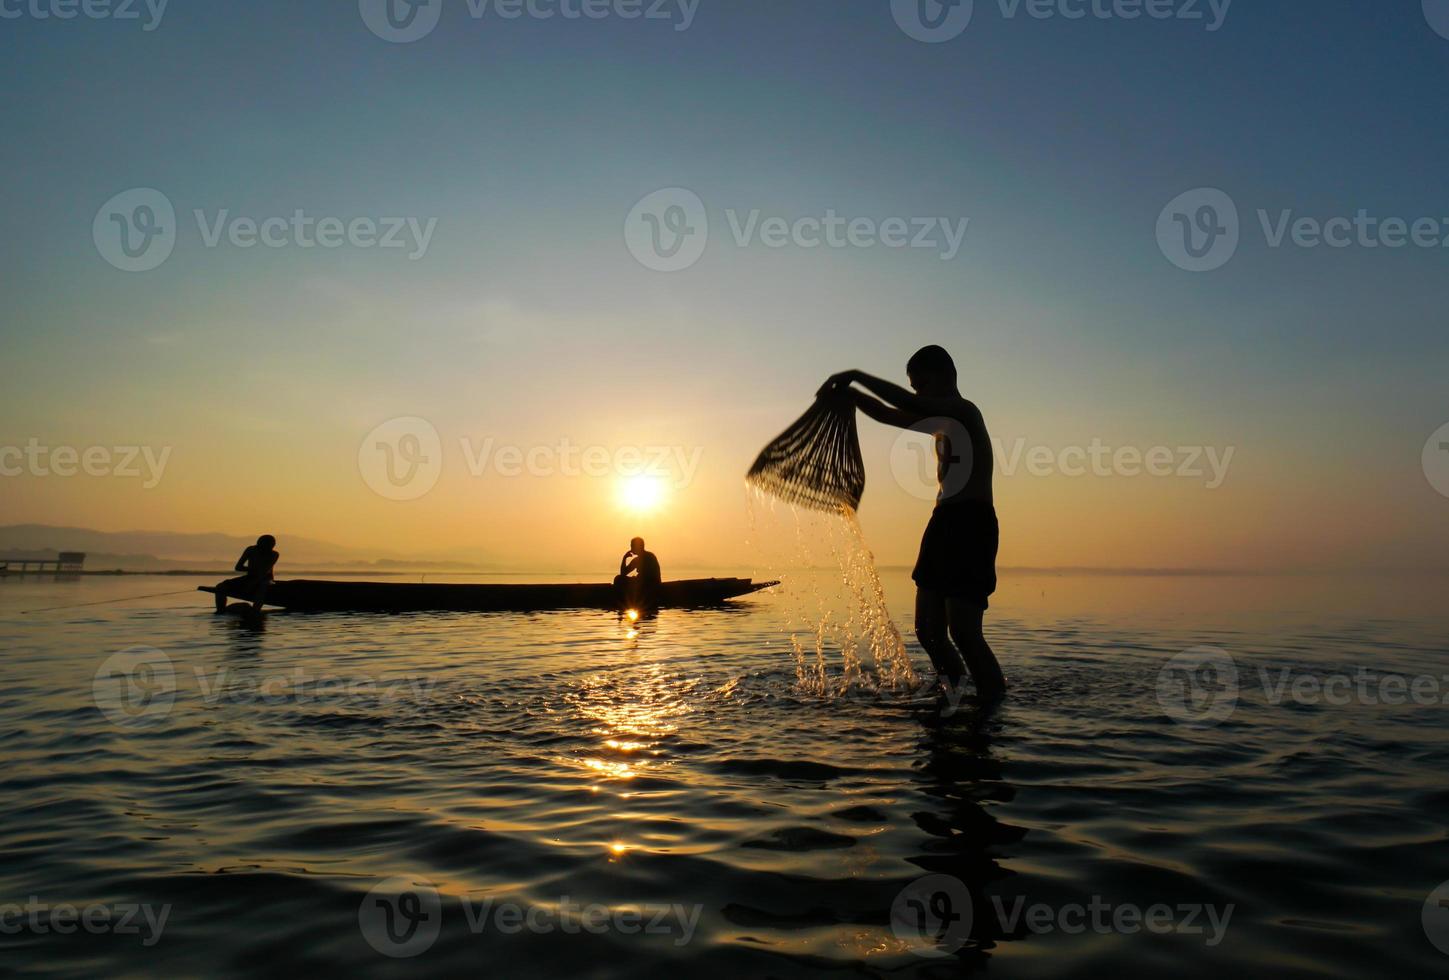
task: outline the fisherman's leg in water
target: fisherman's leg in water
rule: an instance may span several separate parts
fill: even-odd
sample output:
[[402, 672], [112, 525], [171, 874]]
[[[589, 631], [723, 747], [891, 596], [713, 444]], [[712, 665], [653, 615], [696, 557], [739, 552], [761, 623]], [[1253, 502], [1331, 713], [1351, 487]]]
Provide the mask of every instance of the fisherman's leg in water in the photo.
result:
[[1006, 693], [1006, 682], [1000, 665], [984, 636], [983, 628], [984, 610], [968, 600], [951, 599], [947, 604], [950, 636], [961, 654], [976, 686], [978, 695], [984, 699], [999, 700]]
[[965, 664], [948, 637], [947, 601], [943, 596], [931, 590], [918, 588], [917, 592], [915, 616], [915, 628], [918, 641], [931, 660], [939, 678], [953, 687], [958, 687], [965, 673]]
[[[220, 582], [216, 587], [215, 599], [216, 605], [216, 612], [220, 613], [226, 611], [230, 594], [242, 587], [249, 581], [245, 575]], [[243, 591], [243, 599], [245, 594]]]

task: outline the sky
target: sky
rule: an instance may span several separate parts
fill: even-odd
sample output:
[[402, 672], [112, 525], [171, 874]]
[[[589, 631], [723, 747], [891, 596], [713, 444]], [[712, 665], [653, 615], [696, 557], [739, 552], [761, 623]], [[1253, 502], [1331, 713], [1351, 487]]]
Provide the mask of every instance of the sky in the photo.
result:
[[[996, 488], [1005, 566], [1207, 569], [1441, 569], [1449, 537], [1449, 400], [1443, 378], [1449, 359], [1449, 142], [1441, 102], [1449, 77], [1449, 2], [1153, 0], [1154, 18], [1131, 0], [983, 0], [957, 7], [902, 0], [589, 0], [546, 0], [520, 5], [444, 0], [386, 11], [383, 0], [138, 3], [59, 19], [55, 0], [0, 0], [0, 203], [5, 284], [0, 340], [0, 522], [255, 535], [304, 535], [397, 555], [464, 556], [508, 568], [609, 568], [632, 534], [643, 534], [668, 566], [739, 568], [758, 560], [760, 526], [742, 478], [756, 452], [805, 409], [825, 376], [852, 367], [903, 382], [905, 360], [924, 343], [946, 345], [998, 444]], [[913, 439], [860, 420], [868, 479], [860, 523], [880, 563], [909, 564], [931, 506]]]

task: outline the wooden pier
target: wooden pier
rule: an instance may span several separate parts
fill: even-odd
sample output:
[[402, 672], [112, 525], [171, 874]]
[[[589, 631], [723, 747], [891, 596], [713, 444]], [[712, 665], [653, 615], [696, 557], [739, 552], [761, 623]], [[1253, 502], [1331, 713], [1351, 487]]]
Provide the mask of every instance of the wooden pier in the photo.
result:
[[86, 553], [62, 552], [54, 559], [14, 558], [0, 557], [0, 575], [56, 575], [75, 574], [83, 571]]

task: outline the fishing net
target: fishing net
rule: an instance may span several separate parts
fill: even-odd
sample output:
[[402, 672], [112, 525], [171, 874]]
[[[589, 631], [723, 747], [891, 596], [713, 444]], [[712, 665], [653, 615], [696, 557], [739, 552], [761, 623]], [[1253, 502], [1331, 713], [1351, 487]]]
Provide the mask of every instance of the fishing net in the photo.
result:
[[747, 475], [747, 483], [790, 503], [812, 509], [830, 511], [855, 511], [864, 491], [865, 473], [857, 432], [854, 403], [847, 392], [831, 392], [818, 397], [812, 407], [761, 452]]

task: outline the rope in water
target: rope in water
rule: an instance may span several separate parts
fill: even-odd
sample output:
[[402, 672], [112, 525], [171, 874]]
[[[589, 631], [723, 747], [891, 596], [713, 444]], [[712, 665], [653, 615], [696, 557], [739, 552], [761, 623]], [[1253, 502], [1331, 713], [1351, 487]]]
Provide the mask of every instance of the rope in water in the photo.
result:
[[101, 605], [155, 598], [168, 597], [193, 593], [195, 589], [188, 589], [171, 592], [125, 597], [114, 599], [26, 610], [20, 611], [21, 616], [35, 613], [66, 610]]

